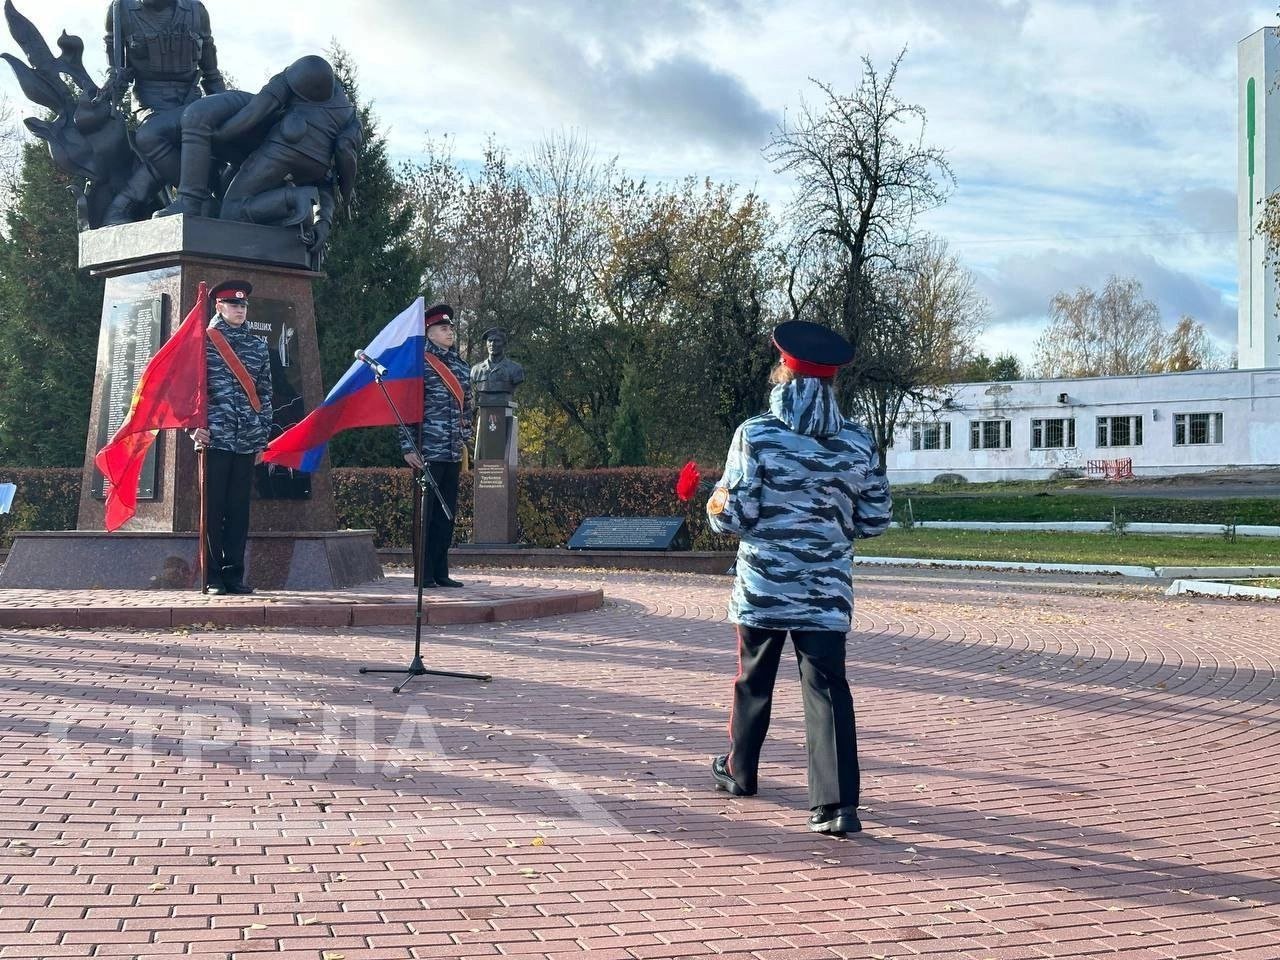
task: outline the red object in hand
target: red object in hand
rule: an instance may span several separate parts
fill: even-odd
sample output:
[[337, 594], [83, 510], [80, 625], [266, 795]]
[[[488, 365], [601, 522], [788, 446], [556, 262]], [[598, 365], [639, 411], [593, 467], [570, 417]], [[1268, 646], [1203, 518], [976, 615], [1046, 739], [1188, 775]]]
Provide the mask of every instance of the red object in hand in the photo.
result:
[[689, 501], [699, 490], [701, 475], [695, 463], [691, 460], [681, 469], [676, 485], [676, 495], [682, 501]]

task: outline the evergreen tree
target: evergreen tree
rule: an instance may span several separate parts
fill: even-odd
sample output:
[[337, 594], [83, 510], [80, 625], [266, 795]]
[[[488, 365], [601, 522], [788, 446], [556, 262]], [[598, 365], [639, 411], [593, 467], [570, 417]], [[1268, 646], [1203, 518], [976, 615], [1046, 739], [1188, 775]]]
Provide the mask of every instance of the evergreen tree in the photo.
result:
[[966, 382], [1014, 381], [1023, 379], [1021, 364], [1015, 354], [1000, 354], [994, 360], [983, 352], [967, 356], [956, 374], [956, 382]]
[[[359, 165], [354, 203], [334, 222], [323, 267], [327, 276], [315, 285], [317, 332], [323, 380], [327, 391], [351, 364], [353, 350], [365, 347], [377, 332], [421, 294], [425, 263], [411, 239], [411, 212], [405, 201], [405, 192], [388, 159], [386, 138], [380, 133], [379, 122], [369, 105], [360, 102], [356, 70], [345, 50], [335, 46], [328, 52], [338, 76], [359, 111], [364, 137], [358, 159]], [[337, 466], [388, 466], [402, 462], [393, 429], [377, 428], [344, 432], [330, 446], [331, 462]]]
[[611, 425], [608, 438], [610, 457], [609, 466], [642, 466], [647, 463], [646, 440], [641, 410], [644, 402], [641, 395], [639, 370], [635, 364], [629, 362], [625, 365], [617, 410]]
[[0, 384], [0, 463], [6, 466], [75, 467], [83, 463], [94, 379], [104, 282], [79, 272], [77, 223], [70, 179], [55, 168], [44, 143], [25, 143], [0, 246]]

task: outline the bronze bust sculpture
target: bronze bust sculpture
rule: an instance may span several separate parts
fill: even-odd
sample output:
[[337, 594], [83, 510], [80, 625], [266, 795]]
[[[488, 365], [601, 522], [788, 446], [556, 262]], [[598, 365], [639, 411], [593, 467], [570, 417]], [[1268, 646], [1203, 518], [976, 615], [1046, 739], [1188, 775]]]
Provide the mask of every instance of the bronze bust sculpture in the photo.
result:
[[499, 328], [492, 328], [485, 332], [484, 338], [487, 350], [487, 358], [471, 368], [471, 380], [473, 389], [478, 395], [479, 404], [502, 402], [502, 398], [508, 398], [524, 380], [525, 376], [522, 366], [506, 356], [507, 333]]

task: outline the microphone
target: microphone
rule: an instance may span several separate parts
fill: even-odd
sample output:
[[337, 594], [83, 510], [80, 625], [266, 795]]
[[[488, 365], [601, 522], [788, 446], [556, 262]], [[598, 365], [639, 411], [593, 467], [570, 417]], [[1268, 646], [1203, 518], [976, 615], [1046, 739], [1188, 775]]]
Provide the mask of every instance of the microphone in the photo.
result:
[[355, 359], [369, 366], [378, 377], [385, 377], [387, 373], [387, 369], [373, 358], [367, 355], [363, 350], [358, 349], [354, 351]]

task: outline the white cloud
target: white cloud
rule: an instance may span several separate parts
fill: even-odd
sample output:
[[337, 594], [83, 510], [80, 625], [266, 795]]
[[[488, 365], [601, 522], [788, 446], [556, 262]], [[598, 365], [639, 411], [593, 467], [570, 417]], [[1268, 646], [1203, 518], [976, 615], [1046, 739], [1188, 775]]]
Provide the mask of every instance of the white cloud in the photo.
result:
[[[960, 183], [950, 203], [926, 219], [983, 278], [996, 306], [994, 331], [1041, 322], [1049, 298], [1060, 288], [1103, 282], [1102, 265], [1135, 270], [1170, 321], [1187, 311], [1228, 337], [1235, 286], [1236, 40], [1277, 20], [1272, 0], [1207, 5], [1200, 0], [910, 0], [550, 0], [459, 4], [442, 0], [272, 0], [207, 0], [224, 67], [245, 87], [254, 87], [296, 56], [325, 49], [336, 35], [359, 66], [362, 96], [373, 101], [397, 156], [413, 155], [429, 135], [451, 134], [457, 158], [474, 162], [490, 135], [519, 155], [551, 132], [572, 127], [634, 174], [660, 178], [702, 174], [757, 187], [777, 207], [789, 191], [759, 154], [775, 119], [816, 92], [807, 78], [821, 79], [843, 92], [856, 87], [864, 53], [882, 66], [906, 46], [898, 92], [929, 111], [928, 140], [947, 150]], [[62, 28], [85, 38], [91, 69], [102, 69], [101, 39], [108, 4], [99, 0], [15, 0], [51, 42]], [[12, 76], [0, 70], [0, 90], [20, 101]]]

